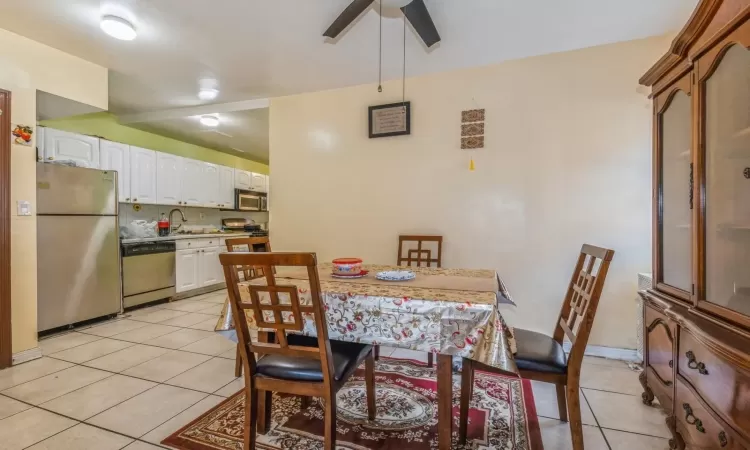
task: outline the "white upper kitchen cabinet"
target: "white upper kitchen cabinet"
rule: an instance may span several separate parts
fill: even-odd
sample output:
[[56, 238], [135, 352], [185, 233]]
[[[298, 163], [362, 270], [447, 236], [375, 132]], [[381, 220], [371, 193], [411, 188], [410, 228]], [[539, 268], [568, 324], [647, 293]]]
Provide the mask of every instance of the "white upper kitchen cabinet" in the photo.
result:
[[183, 205], [182, 188], [183, 164], [183, 158], [179, 156], [160, 152], [156, 152], [157, 160], [156, 178], [157, 180], [157, 203], [161, 205]]
[[200, 262], [200, 258], [202, 254], [199, 249], [182, 249], [175, 252], [176, 258], [176, 292], [178, 293], [195, 289], [201, 286], [199, 278]]
[[130, 148], [130, 184], [131, 202], [138, 203], [157, 204], [156, 176], [156, 170], [157, 160], [155, 151], [132, 146]]
[[262, 174], [255, 173], [251, 173], [251, 185], [250, 190], [258, 192], [266, 192], [266, 176]]
[[48, 162], [51, 161], [74, 161], [81, 166], [92, 168], [99, 168], [100, 164], [100, 139], [98, 138], [47, 128], [44, 133], [44, 160]]
[[41, 162], [44, 161], [44, 151], [45, 137], [46, 127], [37, 126], [36, 139], [35, 141], [37, 152], [37, 161]]
[[204, 181], [203, 174], [203, 162], [186, 158], [184, 157], [182, 167], [182, 175], [181, 180], [183, 205], [194, 206], [203, 206], [205, 196], [203, 192]]
[[234, 209], [234, 203], [235, 189], [234, 176], [235, 172], [233, 168], [223, 166], [219, 166], [219, 207], [222, 208]]
[[131, 194], [130, 180], [131, 176], [130, 169], [130, 145], [109, 141], [101, 139], [100, 142], [100, 169], [105, 170], [116, 171], [118, 175], [118, 198], [119, 202], [130, 202], [131, 198]]
[[203, 187], [202, 187], [204, 198], [203, 205], [207, 207], [218, 207], [219, 201], [219, 187], [220, 181], [219, 166], [209, 163], [203, 163]]
[[235, 169], [235, 187], [238, 189], [250, 190], [252, 183], [252, 173], [250, 172], [239, 169]]

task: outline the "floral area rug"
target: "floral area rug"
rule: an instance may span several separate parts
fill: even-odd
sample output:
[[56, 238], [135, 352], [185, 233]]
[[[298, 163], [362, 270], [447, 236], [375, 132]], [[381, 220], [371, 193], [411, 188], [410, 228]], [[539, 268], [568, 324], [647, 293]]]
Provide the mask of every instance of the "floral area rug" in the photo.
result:
[[[376, 396], [377, 416], [374, 422], [367, 421], [364, 369], [360, 368], [337, 394], [337, 449], [365, 450], [375, 449], [422, 450], [437, 449], [437, 393], [436, 370], [416, 361], [381, 358], [376, 365]], [[457, 445], [460, 389], [460, 375], [454, 375], [453, 448], [477, 449], [542, 450], [541, 436], [530, 381], [477, 371], [469, 418], [467, 446], [463, 447]], [[279, 450], [314, 450], [322, 448], [324, 411], [321, 399], [314, 399], [309, 407], [301, 409], [300, 397], [274, 394], [272, 414], [273, 423], [268, 434], [258, 436], [257, 448]], [[182, 450], [242, 450], [245, 393], [241, 391], [231, 397], [164, 440], [162, 444]]]

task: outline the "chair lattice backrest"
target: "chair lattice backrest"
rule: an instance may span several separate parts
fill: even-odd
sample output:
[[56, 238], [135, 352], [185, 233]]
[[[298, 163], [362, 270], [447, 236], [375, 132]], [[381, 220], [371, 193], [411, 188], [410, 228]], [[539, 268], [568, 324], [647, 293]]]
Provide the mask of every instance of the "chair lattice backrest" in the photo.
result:
[[[430, 268], [434, 263], [438, 268], [442, 267], [442, 246], [443, 236], [414, 235], [399, 235], [399, 241], [397, 265], [401, 265], [412, 266], [415, 262], [417, 267], [425, 266]], [[436, 257], [433, 257], [432, 249], [428, 249], [424, 248], [424, 243], [432, 242], [436, 243]], [[417, 249], [405, 248], [405, 243], [417, 242]]]
[[[256, 247], [260, 247], [262, 248], [261, 252], [272, 252], [269, 237], [241, 237], [239, 238], [228, 238], [225, 242], [228, 252], [242, 251], [253, 252], [257, 252]], [[246, 266], [238, 268], [244, 280], [248, 280], [263, 276], [262, 270], [251, 266]]]
[[570, 360], [580, 362], [583, 356], [596, 312], [607, 273], [615, 252], [612, 250], [584, 244], [582, 248], [565, 297], [553, 338], [561, 344], [566, 336], [572, 344]]
[[[220, 254], [220, 260], [224, 269], [233, 316], [243, 359], [250, 364], [251, 374], [255, 373], [255, 354], [278, 354], [302, 358], [320, 360], [325, 378], [333, 375], [331, 354], [324, 308], [322, 300], [315, 253], [272, 253], [229, 252]], [[277, 267], [306, 267], [311, 301], [307, 305], [300, 302], [299, 289], [296, 285], [278, 285], [275, 273]], [[297, 346], [288, 344], [287, 332], [303, 332], [306, 317], [314, 320], [318, 343], [318, 347]], [[276, 343], [251, 342], [248, 323], [245, 313], [248, 310], [252, 311], [257, 328], [267, 331], [275, 331]], [[246, 265], [263, 271], [263, 275], [250, 282], [241, 282], [238, 275]], [[240, 289], [245, 289], [249, 295], [243, 300]], [[260, 281], [265, 277], [265, 285]]]

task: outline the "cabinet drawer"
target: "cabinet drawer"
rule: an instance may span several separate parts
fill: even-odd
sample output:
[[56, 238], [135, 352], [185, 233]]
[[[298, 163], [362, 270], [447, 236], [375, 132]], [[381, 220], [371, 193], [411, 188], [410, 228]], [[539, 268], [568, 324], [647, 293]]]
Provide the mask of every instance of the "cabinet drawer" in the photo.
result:
[[740, 449], [744, 447], [736, 443], [728, 427], [718, 418], [713, 415], [690, 389], [682, 378], [678, 376], [675, 386], [675, 408], [674, 415], [676, 419], [676, 427], [685, 442], [687, 449]]
[[689, 331], [683, 329], [680, 335], [678, 362], [678, 371], [696, 390], [714, 410], [738, 430], [750, 430], [750, 375], [738, 369], [713, 353], [696, 339]]
[[674, 327], [673, 323], [668, 320], [666, 316], [659, 311], [646, 305], [645, 312], [645, 333], [647, 349], [647, 367], [651, 368], [655, 374], [658, 381], [665, 387], [671, 386], [674, 382], [673, 367], [673, 346]]
[[201, 248], [212, 247], [216, 247], [220, 245], [220, 240], [219, 236], [214, 238], [204, 238], [188, 239], [176, 240], [176, 250], [187, 249]]

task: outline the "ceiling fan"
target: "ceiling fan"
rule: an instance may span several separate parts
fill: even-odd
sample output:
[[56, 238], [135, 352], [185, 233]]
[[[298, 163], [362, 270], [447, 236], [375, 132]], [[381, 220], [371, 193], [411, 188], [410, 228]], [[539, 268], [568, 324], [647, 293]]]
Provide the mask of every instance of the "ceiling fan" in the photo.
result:
[[[409, 21], [424, 42], [428, 48], [440, 41], [440, 37], [423, 0], [376, 0], [384, 7], [396, 7], [400, 8], [404, 15]], [[370, 6], [375, 0], [353, 0], [325, 32], [323, 36], [335, 38]]]

